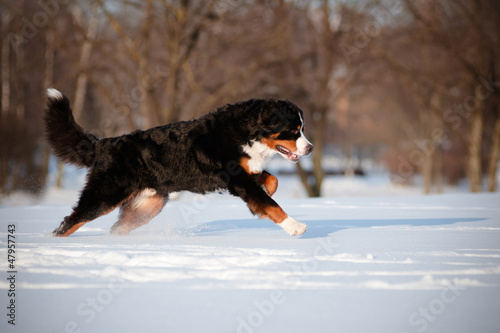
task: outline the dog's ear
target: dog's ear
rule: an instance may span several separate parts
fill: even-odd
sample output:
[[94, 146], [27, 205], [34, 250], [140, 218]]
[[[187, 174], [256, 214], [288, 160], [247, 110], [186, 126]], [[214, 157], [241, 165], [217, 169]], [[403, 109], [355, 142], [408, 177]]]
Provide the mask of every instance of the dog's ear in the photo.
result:
[[277, 132], [277, 128], [281, 127], [280, 121], [278, 115], [280, 114], [275, 101], [271, 99], [256, 99], [254, 100], [250, 100], [245, 103], [245, 117], [242, 118], [242, 124], [245, 124], [245, 128], [249, 130], [250, 140], [259, 140], [272, 134]]
[[268, 115], [267, 117], [269, 106], [267, 100], [261, 99], [252, 99], [245, 102], [240, 103], [240, 109], [243, 113], [239, 120], [240, 124], [246, 130], [248, 130], [249, 139], [252, 140], [254, 139], [259, 140], [264, 137], [270, 134], [269, 130], [266, 125], [269, 123]]
[[250, 100], [244, 103], [245, 116], [242, 120], [250, 130], [250, 135], [252, 139], [260, 139], [285, 130], [292, 127], [296, 127], [300, 122], [298, 115], [301, 112], [299, 108], [289, 101], [280, 100], [273, 98], [268, 99], [260, 99]]
[[260, 117], [260, 121], [264, 126], [271, 134], [275, 133], [279, 133], [285, 130], [290, 128], [295, 127], [300, 123], [300, 119], [298, 115], [301, 110], [291, 102], [282, 100], [272, 99], [267, 99], [265, 105], [261, 110]]

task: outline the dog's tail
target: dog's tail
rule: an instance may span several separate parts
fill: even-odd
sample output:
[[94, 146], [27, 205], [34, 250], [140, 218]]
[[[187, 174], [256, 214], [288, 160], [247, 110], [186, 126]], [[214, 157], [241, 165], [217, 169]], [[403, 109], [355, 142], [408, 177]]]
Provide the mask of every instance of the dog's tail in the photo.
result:
[[74, 164], [81, 167], [88, 167], [92, 165], [95, 155], [95, 146], [98, 139], [96, 136], [86, 131], [75, 122], [68, 98], [57, 90], [52, 88], [47, 90], [47, 108], [44, 114], [45, 131], [46, 137], [55, 155], [67, 163]]

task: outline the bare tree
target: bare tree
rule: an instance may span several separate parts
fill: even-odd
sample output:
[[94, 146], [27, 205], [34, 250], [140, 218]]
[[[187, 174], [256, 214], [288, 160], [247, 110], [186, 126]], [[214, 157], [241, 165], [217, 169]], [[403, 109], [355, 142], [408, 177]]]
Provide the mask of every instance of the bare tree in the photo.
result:
[[[361, 3], [307, 0], [298, 2], [280, 0], [260, 1], [195, 1], [173, 0], [64, 2], [46, 12], [38, 2], [0, 0], [2, 4], [0, 67], [0, 136], [0, 185], [3, 192], [21, 189], [41, 189], [48, 171], [48, 155], [39, 118], [46, 86], [64, 87], [72, 99], [75, 116], [99, 136], [116, 135], [138, 128], [144, 128], [199, 116], [223, 104], [249, 98], [274, 97], [291, 99], [305, 110], [306, 131], [316, 148], [311, 158], [312, 166], [298, 163], [297, 170], [309, 196], [321, 196], [325, 173], [322, 157], [328, 146], [340, 148], [346, 159], [345, 174], [352, 174], [357, 154], [364, 148], [376, 151], [380, 145], [396, 152], [395, 170], [401, 167], [401, 159], [417, 152], [420, 159], [411, 161], [412, 172], [423, 174], [425, 193], [441, 188], [443, 174], [461, 178], [465, 164], [472, 191], [481, 190], [482, 173], [487, 170], [489, 191], [495, 190], [500, 141], [500, 127], [497, 59], [499, 52], [499, 6], [496, 2], [466, 0], [425, 2], [405, 0], [404, 4], [373, 0]], [[49, 21], [32, 20], [36, 12], [38, 19], [45, 12]], [[441, 129], [441, 139], [435, 140], [435, 129]], [[466, 163], [460, 162], [466, 153]]]
[[[334, 22], [333, 17], [339, 8], [332, 8], [331, 1], [321, 1], [321, 6], [317, 8], [308, 2], [301, 8], [286, 5], [282, 2], [280, 10], [282, 22], [287, 22], [286, 30], [287, 34], [282, 37], [285, 45], [275, 53], [279, 58], [277, 68], [280, 67], [279, 78], [272, 79], [281, 93], [293, 96], [295, 101], [306, 110], [306, 129], [316, 150], [312, 156], [312, 170], [308, 171], [298, 162], [297, 167], [298, 173], [309, 196], [314, 197], [320, 196], [323, 182], [325, 175], [322, 161], [329, 124], [328, 116], [333, 110], [336, 80], [334, 70], [341, 64], [338, 47], [342, 32], [339, 28], [339, 22]], [[305, 11], [309, 15], [302, 15]]]
[[[185, 104], [180, 101], [180, 87], [187, 64], [195, 49], [201, 35], [205, 29], [215, 2], [211, 1], [198, 2], [182, 1], [156, 1], [148, 0], [139, 9], [143, 11], [142, 22], [138, 35], [133, 35], [128, 32], [123, 23], [118, 18], [119, 13], [111, 12], [103, 1], [99, 0], [101, 7], [128, 54], [138, 68], [138, 74], [137, 78], [138, 86], [145, 88], [146, 97], [140, 99], [141, 113], [145, 127], [179, 120]], [[153, 46], [155, 52], [164, 58], [165, 70], [168, 74], [164, 79], [164, 85], [157, 84], [149, 85], [143, 83], [153, 81], [151, 75]], [[163, 86], [166, 107], [161, 110], [155, 102], [155, 89], [158, 93]]]
[[[73, 113], [76, 118], [79, 119], [82, 113], [87, 90], [89, 61], [92, 50], [93, 44], [97, 34], [98, 22], [97, 7], [94, 5], [87, 24], [84, 17], [81, 7], [73, 7], [72, 12], [72, 16], [76, 26], [85, 31], [81, 47], [80, 56], [76, 65], [78, 69], [78, 73], [76, 77], [76, 83], [75, 96], [72, 107]], [[62, 184], [64, 168], [64, 162], [58, 160], [58, 173], [56, 179], [56, 187], [61, 188]], [[48, 66], [53, 59], [50, 59], [50, 54], [52, 45], [47, 44], [47, 52], [49, 52]], [[51, 35], [49, 32], [47, 36]]]
[[[457, 1], [438, 1], [426, 4], [406, 0], [407, 7], [421, 28], [432, 37], [435, 44], [450, 55], [450, 59], [455, 62], [461, 67], [470, 87], [472, 94], [464, 98], [463, 104], [466, 110], [469, 123], [468, 138], [468, 152], [467, 169], [471, 192], [478, 192], [482, 191], [482, 153], [485, 112], [492, 112], [486, 109], [486, 96], [493, 95], [498, 95], [498, 90], [491, 86], [481, 87], [479, 80], [495, 76], [494, 59], [498, 57], [499, 52], [497, 30], [499, 12], [497, 3], [488, 1], [461, 0]], [[492, 147], [491, 159], [498, 158], [497, 147], [494, 143]], [[498, 110], [498, 103], [497, 98], [491, 98], [492, 110]], [[496, 169], [490, 166], [490, 179], [495, 177]], [[484, 89], [492, 89], [489, 95]], [[498, 163], [492, 159], [492, 163]]]

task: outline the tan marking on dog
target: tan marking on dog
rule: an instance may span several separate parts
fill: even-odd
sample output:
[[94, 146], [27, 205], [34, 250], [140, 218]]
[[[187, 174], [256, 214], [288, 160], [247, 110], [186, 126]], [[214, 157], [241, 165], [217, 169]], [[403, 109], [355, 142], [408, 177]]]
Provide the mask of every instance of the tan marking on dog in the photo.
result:
[[290, 152], [295, 153], [297, 152], [297, 147], [296, 140], [279, 140], [275, 139], [279, 136], [279, 133], [271, 135], [269, 138], [264, 138], [260, 141], [271, 149], [276, 150], [276, 146], [279, 145], [284, 147], [290, 151]]
[[147, 223], [159, 213], [163, 209], [165, 198], [157, 194], [155, 190], [151, 189], [146, 189], [142, 191], [129, 202], [125, 204], [121, 207], [120, 218], [113, 226], [111, 230], [112, 234], [124, 235], [129, 233], [133, 230]]
[[273, 175], [266, 172], [262, 173], [259, 179], [259, 184], [264, 187], [267, 192], [270, 196], [274, 195], [278, 187], [278, 179]]
[[90, 221], [84, 221], [86, 222], [81, 222], [74, 225], [63, 233], [64, 234], [56, 235], [56, 237], [66, 237], [72, 234], [80, 228], [80, 227], [89, 222]]
[[250, 158], [246, 157], [242, 157], [240, 160], [240, 165], [244, 170], [247, 174], [253, 174], [255, 173], [250, 171], [249, 161], [250, 163]]

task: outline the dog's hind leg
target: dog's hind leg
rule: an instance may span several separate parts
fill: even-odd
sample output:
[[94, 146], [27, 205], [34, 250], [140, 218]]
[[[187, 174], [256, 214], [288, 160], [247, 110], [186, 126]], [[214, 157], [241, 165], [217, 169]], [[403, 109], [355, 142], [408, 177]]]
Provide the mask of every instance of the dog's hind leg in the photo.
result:
[[153, 218], [160, 213], [166, 202], [167, 201], [165, 197], [157, 193], [154, 189], [147, 188], [137, 193], [121, 205], [120, 212], [120, 219], [111, 227], [111, 233], [121, 235], [127, 234], [133, 230], [149, 222]]
[[58, 228], [53, 231], [53, 236], [64, 237], [69, 236], [85, 224], [93, 220], [114, 210], [119, 203], [115, 205], [108, 203], [102, 203], [96, 202], [88, 203], [84, 202], [87, 200], [81, 200], [86, 196], [83, 193], [81, 198], [78, 204], [74, 209], [72, 214], [64, 218], [63, 222], [62, 222]]
[[100, 184], [99, 186], [95, 186], [95, 182], [89, 182], [83, 191], [77, 204], [74, 208], [72, 214], [64, 218], [64, 219], [58, 228], [53, 231], [53, 236], [63, 237], [71, 235], [73, 233], [85, 224], [97, 218], [110, 212], [130, 197], [131, 193], [128, 193], [112, 186], [106, 186], [110, 184]]

